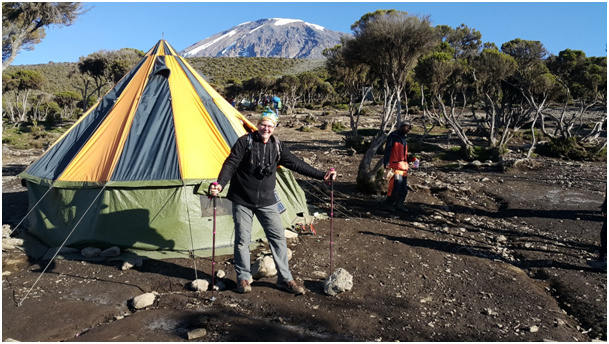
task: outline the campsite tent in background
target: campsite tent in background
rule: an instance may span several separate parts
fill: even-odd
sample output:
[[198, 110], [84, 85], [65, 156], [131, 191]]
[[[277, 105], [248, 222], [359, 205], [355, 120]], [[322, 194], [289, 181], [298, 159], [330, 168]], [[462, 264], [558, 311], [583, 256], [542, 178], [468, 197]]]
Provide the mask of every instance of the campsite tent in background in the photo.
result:
[[[31, 212], [28, 220], [31, 233], [51, 247], [64, 245], [72, 247], [96, 246], [102, 249], [116, 245], [124, 249], [174, 252], [197, 250], [198, 256], [207, 254], [212, 244], [212, 212], [201, 210], [210, 206], [207, 197], [198, 195], [215, 181], [223, 163], [237, 138], [256, 128], [210, 86], [166, 41], [160, 40], [112, 89], [37, 160], [19, 176], [26, 181]], [[304, 194], [289, 171], [279, 167], [277, 189], [284, 224], [287, 228], [301, 213], [308, 216]], [[220, 247], [232, 245], [234, 230], [230, 211], [219, 211], [217, 218], [216, 245]], [[252, 233], [253, 241], [265, 235], [257, 222]], [[221, 199], [217, 203], [228, 209], [229, 200]], [[230, 185], [223, 191], [224, 196]]]

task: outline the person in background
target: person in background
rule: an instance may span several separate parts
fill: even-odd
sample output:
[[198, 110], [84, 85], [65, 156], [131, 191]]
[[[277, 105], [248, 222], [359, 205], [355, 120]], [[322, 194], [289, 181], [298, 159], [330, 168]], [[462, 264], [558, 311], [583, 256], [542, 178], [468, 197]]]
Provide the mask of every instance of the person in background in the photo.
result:
[[271, 99], [272, 105], [274, 110], [277, 115], [279, 115], [279, 111], [281, 110], [282, 106], [281, 100], [279, 97], [275, 96], [274, 95]]
[[418, 158], [409, 156], [408, 152], [407, 135], [412, 127], [408, 122], [402, 122], [397, 130], [389, 134], [386, 143], [384, 154], [384, 166], [385, 170], [391, 169], [393, 175], [389, 181], [388, 186], [387, 197], [385, 201], [385, 207], [390, 211], [406, 211], [404, 204], [408, 192], [407, 177], [409, 166], [409, 162], [414, 162], [418, 166]]
[[278, 284], [282, 289], [297, 295], [304, 294], [305, 290], [294, 281], [288, 265], [286, 238], [275, 195], [277, 165], [279, 165], [309, 177], [327, 181], [336, 179], [337, 172], [332, 168], [326, 172], [317, 170], [292, 154], [284, 143], [273, 136], [278, 120], [277, 114], [272, 111], [264, 111], [257, 124], [257, 131], [240, 137], [233, 146], [229, 155], [224, 162], [216, 183], [210, 186], [210, 194], [215, 198], [230, 181], [230, 186], [226, 197], [234, 203], [232, 211], [235, 228], [234, 260], [237, 277], [237, 291], [241, 293], [251, 292], [251, 273], [250, 250], [252, 222], [255, 215], [262, 226], [269, 243], [278, 274]]

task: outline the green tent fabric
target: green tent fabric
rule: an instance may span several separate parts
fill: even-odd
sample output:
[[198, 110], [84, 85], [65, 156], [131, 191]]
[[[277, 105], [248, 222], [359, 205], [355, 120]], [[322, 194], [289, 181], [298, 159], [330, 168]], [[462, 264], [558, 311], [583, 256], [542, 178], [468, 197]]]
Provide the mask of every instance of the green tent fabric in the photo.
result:
[[[253, 125], [207, 84], [167, 42], [162, 40], [93, 107], [38, 159], [19, 176], [26, 182], [30, 204], [29, 231], [49, 247], [67, 246], [78, 248], [93, 246], [103, 249], [114, 246], [146, 256], [162, 254], [193, 252], [201, 256], [210, 255], [213, 235], [211, 202], [205, 195], [210, 182], [215, 181], [223, 162], [237, 138], [255, 129]], [[298, 220], [309, 216], [305, 196], [290, 171], [280, 167], [277, 174], [277, 194], [282, 220], [286, 228]], [[233, 245], [234, 235], [230, 201], [220, 197], [217, 202], [216, 246], [219, 250]], [[252, 242], [265, 237], [259, 223], [255, 222], [252, 234]]]

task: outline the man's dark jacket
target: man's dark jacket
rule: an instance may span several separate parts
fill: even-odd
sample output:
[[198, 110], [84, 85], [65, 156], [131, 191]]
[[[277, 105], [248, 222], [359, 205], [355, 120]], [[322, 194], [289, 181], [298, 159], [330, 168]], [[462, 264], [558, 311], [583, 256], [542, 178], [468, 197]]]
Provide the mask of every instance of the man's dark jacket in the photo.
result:
[[[276, 183], [276, 169], [279, 165], [309, 177], [323, 180], [325, 173], [314, 168], [292, 154], [282, 141], [279, 141], [279, 153], [277, 149], [277, 145], [273, 135], [265, 145], [257, 131], [251, 134], [247, 134], [239, 138], [233, 146], [229, 155], [223, 165], [218, 177], [218, 183], [224, 188], [230, 179], [230, 187], [227, 194], [228, 199], [238, 204], [249, 207], [264, 207], [277, 203], [274, 192]], [[255, 172], [258, 165], [265, 164], [270, 166], [271, 176], [263, 176]]]

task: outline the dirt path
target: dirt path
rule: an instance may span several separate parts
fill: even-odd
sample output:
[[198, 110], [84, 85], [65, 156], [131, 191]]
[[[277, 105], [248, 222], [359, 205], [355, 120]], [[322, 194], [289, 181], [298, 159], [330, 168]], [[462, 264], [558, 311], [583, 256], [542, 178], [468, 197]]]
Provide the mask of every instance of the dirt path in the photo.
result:
[[[3, 250], [2, 338], [23, 341], [188, 341], [187, 333], [198, 328], [207, 329], [202, 341], [577, 341], [606, 340], [607, 276], [588, 267], [585, 260], [595, 258], [602, 219], [599, 208], [606, 194], [606, 163], [575, 163], [544, 159], [503, 172], [494, 170], [446, 169], [435, 166], [431, 156], [425, 157], [421, 169], [412, 174], [406, 213], [389, 213], [378, 205], [382, 198], [359, 193], [354, 183], [360, 153], [350, 156], [340, 143], [341, 135], [317, 129], [305, 134], [284, 126], [278, 133], [291, 149], [317, 167], [335, 166], [341, 175], [335, 186], [334, 266], [346, 269], [353, 277], [354, 289], [333, 297], [324, 294], [319, 271], [329, 273], [329, 220], [319, 220], [314, 224], [318, 234], [298, 237], [289, 243], [294, 253], [291, 265], [294, 276], [306, 287], [307, 295], [295, 297], [276, 289], [273, 278], [254, 281], [252, 294], [237, 294], [231, 255], [218, 257], [219, 267], [227, 272], [226, 291], [215, 292], [216, 300], [209, 303], [210, 291], [199, 294], [184, 288], [194, 277], [195, 264], [200, 278], [210, 273], [210, 259], [145, 260], [141, 267], [121, 271], [121, 261], [91, 262], [56, 260], [44, 275], [39, 274], [48, 262], [29, 258], [18, 249]], [[15, 225], [26, 211], [27, 195], [14, 176], [39, 153], [15, 152], [5, 148], [3, 152], [3, 224]], [[328, 212], [329, 191], [326, 185], [297, 176], [312, 206], [323, 212]], [[155, 304], [144, 310], [132, 310], [127, 301], [144, 292], [158, 292]], [[42, 277], [20, 307], [19, 303], [38, 277]]]

